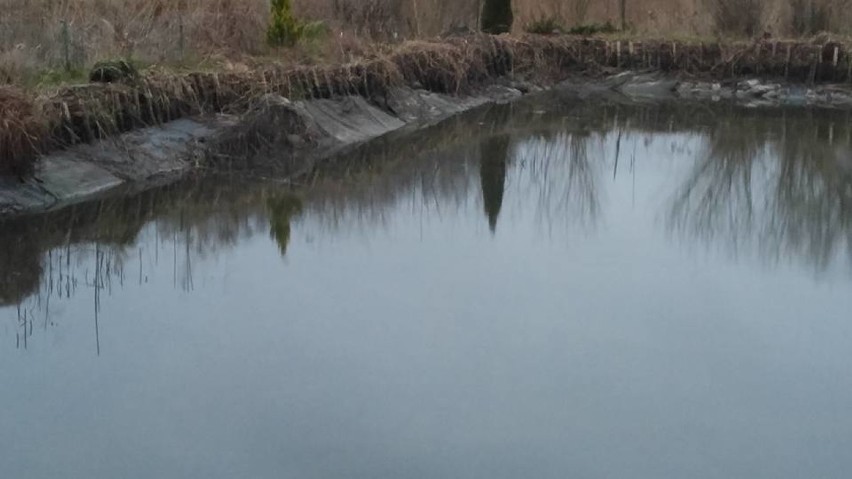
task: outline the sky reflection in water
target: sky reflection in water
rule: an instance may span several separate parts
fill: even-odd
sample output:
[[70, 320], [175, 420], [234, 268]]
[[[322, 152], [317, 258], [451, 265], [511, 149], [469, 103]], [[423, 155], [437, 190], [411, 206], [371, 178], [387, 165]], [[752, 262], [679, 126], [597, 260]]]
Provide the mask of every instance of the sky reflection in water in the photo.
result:
[[385, 141], [350, 154], [345, 163], [295, 193], [273, 184], [234, 178], [188, 181], [156, 191], [2, 225], [0, 234], [0, 442], [5, 476], [35, 478], [431, 477], [846, 478], [852, 471], [852, 383], [846, 380], [852, 359], [851, 294], [852, 123], [846, 113], [585, 102], [565, 96], [545, 97], [471, 113], [416, 136]]

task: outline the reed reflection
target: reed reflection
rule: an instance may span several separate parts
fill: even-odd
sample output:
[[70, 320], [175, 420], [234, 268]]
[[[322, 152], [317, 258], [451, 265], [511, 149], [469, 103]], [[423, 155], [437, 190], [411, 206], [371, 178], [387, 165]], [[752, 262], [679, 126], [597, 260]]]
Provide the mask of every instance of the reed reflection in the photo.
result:
[[266, 220], [263, 198], [269, 194], [270, 186], [247, 192], [244, 183], [228, 181], [188, 181], [124, 198], [115, 198], [77, 206], [35, 217], [8, 219], [0, 223], [0, 321], [8, 315], [19, 321], [15, 342], [18, 347], [26, 348], [33, 333], [54, 325], [52, 311], [80, 296], [91, 298], [96, 350], [100, 351], [99, 324], [103, 304], [116, 290], [130, 288], [143, 289], [155, 269], [164, 268], [171, 270], [173, 286], [187, 292], [194, 290], [193, 266], [196, 258], [209, 257], [237, 244], [241, 238], [252, 236]]
[[579, 131], [541, 133], [527, 139], [519, 149], [519, 158], [524, 166], [518, 182], [527, 188], [527, 194], [535, 200], [535, 215], [550, 231], [556, 223], [578, 224], [592, 230], [601, 216], [602, 175], [606, 164], [603, 156], [604, 132], [596, 133], [589, 131]]
[[755, 250], [762, 258], [776, 263], [793, 259], [803, 262], [818, 272], [824, 271], [843, 256], [848, 268], [852, 268], [852, 148], [852, 125], [847, 119], [827, 118], [819, 115], [800, 112], [782, 115], [778, 118], [754, 117], [744, 121], [726, 120], [707, 139], [705, 148], [683, 183], [672, 197], [668, 220], [669, 228], [682, 238], [725, 247], [733, 256]]
[[482, 223], [483, 215], [492, 234], [517, 217], [529, 215], [551, 232], [559, 225], [596, 233], [613, 205], [609, 193], [620, 187], [612, 180], [627, 162], [631, 172], [656, 159], [646, 151], [626, 151], [626, 147], [649, 148], [646, 139], [662, 133], [702, 141], [701, 151], [671, 150], [672, 163], [685, 166], [686, 175], [660, 178], [661, 192], [668, 200], [662, 212], [669, 231], [680, 239], [726, 249], [736, 255], [753, 252], [776, 263], [800, 261], [821, 272], [842, 258], [852, 258], [852, 126], [847, 114], [798, 110], [768, 111], [686, 105], [641, 105], [547, 97], [475, 111], [413, 135], [391, 136], [354, 150], [297, 180], [307, 186], [295, 191], [281, 183], [236, 177], [195, 178], [144, 193], [79, 206], [33, 218], [8, 220], [0, 223], [0, 311], [19, 323], [27, 338], [50, 323], [52, 303], [86, 293], [99, 305], [117, 288], [145, 288], [157, 269], [169, 269], [174, 289], [194, 292], [197, 265], [239, 247], [244, 239], [268, 233], [280, 255], [292, 254], [294, 230], [314, 239], [356, 234], [369, 237], [392, 225], [400, 216]]

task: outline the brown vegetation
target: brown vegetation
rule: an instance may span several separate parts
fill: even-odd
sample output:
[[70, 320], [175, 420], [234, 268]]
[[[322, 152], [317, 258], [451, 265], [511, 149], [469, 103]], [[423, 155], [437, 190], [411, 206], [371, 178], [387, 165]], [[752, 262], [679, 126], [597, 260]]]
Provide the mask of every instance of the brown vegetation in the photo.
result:
[[6, 156], [31, 161], [40, 143], [55, 147], [89, 141], [141, 126], [159, 124], [179, 117], [206, 112], [244, 111], [252, 100], [271, 92], [290, 98], [321, 98], [353, 94], [364, 96], [382, 105], [390, 88], [398, 86], [417, 86], [436, 92], [456, 94], [470, 91], [494, 79], [509, 75], [517, 77], [534, 76], [536, 81], [548, 83], [576, 73], [619, 68], [654, 68], [721, 78], [750, 74], [784, 77], [800, 81], [849, 81], [851, 58], [844, 48], [838, 43], [816, 44], [797, 42], [694, 43], [617, 41], [566, 36], [490, 36], [480, 35], [432, 41], [407, 42], [391, 50], [352, 62], [334, 65], [304, 66], [268, 65], [240, 72], [152, 73], [127, 83], [68, 86], [40, 99], [45, 121], [41, 122], [32, 102], [19, 92], [5, 88], [4, 129], [0, 149]]
[[22, 92], [12, 87], [0, 87], [0, 174], [23, 174], [31, 169], [40, 149], [39, 147], [45, 135], [45, 129], [42, 117], [32, 99]]
[[[100, 60], [122, 57], [148, 64], [196, 64], [210, 59], [279, 54], [267, 45], [267, 28], [270, 22], [269, 1], [259, 0], [0, 0], [0, 83], [45, 82], [45, 72], [85, 69]], [[611, 23], [620, 26], [623, 2], [626, 26], [634, 35], [662, 37], [703, 37], [718, 34], [750, 36], [768, 31], [775, 37], [815, 34], [823, 30], [841, 34], [852, 33], [852, 0], [624, 0], [591, 1], [587, 0], [513, 0], [516, 32], [536, 19], [549, 18], [569, 29], [578, 25]], [[334, 33], [326, 49], [330, 53], [342, 50], [341, 33], [346, 42], [353, 37], [383, 42], [436, 36], [446, 32], [478, 28], [483, 0], [292, 0], [298, 18], [324, 21]]]
[[[298, 18], [328, 22], [333, 33], [318, 44], [283, 50], [268, 46], [269, 4], [267, 0], [0, 0], [0, 83], [66, 83], [67, 76], [102, 59], [121, 57], [150, 64], [194, 65], [192, 74], [154, 66], [143, 77], [118, 83], [60, 87], [37, 102], [16, 89], [0, 89], [0, 171], [20, 171], [33, 161], [41, 146], [52, 148], [96, 139], [141, 126], [157, 124], [191, 114], [218, 111], [243, 111], [251, 100], [269, 92], [292, 98], [359, 94], [381, 102], [390, 86], [417, 85], [436, 92], [459, 93], [499, 76], [530, 74], [553, 79], [592, 68], [655, 68], [724, 77], [741, 74], [770, 75], [804, 81], [849, 81], [851, 63], [845, 48], [835, 42], [725, 41], [700, 42], [620, 41], [615, 37], [588, 39], [560, 36], [451, 36], [441, 40], [401, 40], [475, 28], [479, 20], [481, 0], [293, 0]], [[736, 35], [755, 35], [767, 28], [780, 32], [809, 34], [824, 29], [841, 29], [852, 8], [843, 9], [848, 0], [626, 0], [626, 21], [638, 39], [645, 33], [693, 33], [726, 32]], [[620, 1], [594, 2], [587, 0], [513, 0], [517, 26], [536, 18], [550, 18], [566, 26], [618, 20]], [[286, 66], [282, 56], [317, 55], [317, 48], [327, 61], [319, 65]], [[369, 39], [393, 43], [394, 47], [371, 45]], [[746, 4], [755, 8], [736, 10]]]

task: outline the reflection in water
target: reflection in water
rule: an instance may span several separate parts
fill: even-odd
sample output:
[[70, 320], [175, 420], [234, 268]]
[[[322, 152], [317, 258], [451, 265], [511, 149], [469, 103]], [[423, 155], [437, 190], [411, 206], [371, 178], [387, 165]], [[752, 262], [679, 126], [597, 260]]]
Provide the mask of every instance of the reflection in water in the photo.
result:
[[291, 221], [296, 217], [302, 213], [303, 207], [302, 201], [296, 196], [291, 194], [285, 194], [278, 196], [270, 197], [267, 201], [271, 237], [278, 243], [282, 257], [286, 255], [288, 245], [289, 245], [291, 233]]
[[[568, 97], [532, 98], [509, 107], [490, 107], [457, 117], [415, 135], [393, 136], [360, 148], [299, 180], [311, 186], [296, 194], [278, 184], [231, 177], [188, 180], [141, 194], [87, 204], [33, 218], [6, 220], [0, 227], [0, 306], [16, 306], [15, 318], [38, 316], [47, 328], [51, 302], [85, 292], [93, 295], [95, 306], [116, 287], [146, 284], [148, 270], [165, 261], [171, 261], [173, 286], [189, 292], [195, 289], [193, 262], [216, 255], [267, 229], [283, 255], [288, 252], [295, 218], [311, 237], [327, 237], [359, 230], [368, 236], [388, 225], [389, 215], [403, 203], [419, 216], [460, 214], [478, 189], [491, 234], [506, 211], [528, 212], [550, 232], [555, 224], [578, 225], [590, 232], [606, 220], [607, 198], [618, 191], [619, 161], [629, 156], [630, 174], [666, 159], [653, 147], [655, 135], [664, 135], [674, 143], [666, 155], [678, 159], [661, 183], [669, 198], [666, 214], [667, 229], [686, 241], [722, 246], [736, 255], [755, 249], [760, 256], [775, 262], [799, 260], [822, 272], [841, 257], [852, 258], [852, 156], [850, 144], [852, 124], [846, 114], [834, 112], [744, 110], [728, 106], [622, 104], [604, 101], [587, 102]], [[686, 146], [691, 141], [702, 145], [694, 155]], [[129, 263], [137, 281], [127, 281]]]
[[[87, 295], [92, 301], [91, 319], [95, 322], [93, 344], [95, 351], [100, 349], [98, 321], [104, 296], [112, 296], [114, 291], [131, 285], [140, 286], [147, 282], [147, 271], [167, 261], [172, 265], [174, 286], [190, 292], [193, 288], [193, 256], [207, 257], [222, 248], [235, 245], [239, 239], [253, 235], [266, 220], [262, 200], [270, 189], [264, 187], [245, 194], [245, 183], [231, 180], [210, 182], [191, 180], [128, 197], [110, 199], [76, 206], [37, 217], [9, 219], [0, 224], [0, 307], [14, 305], [17, 309], [12, 313], [21, 320], [16, 332], [16, 344], [25, 349], [33, 332], [53, 325], [50, 311], [77, 296]], [[128, 275], [129, 266], [138, 270], [135, 283]]]
[[[0, 224], [0, 405], [16, 405], [20, 414], [0, 414], [4, 477], [175, 477], [434, 477], [485, 478], [638, 477], [747, 478], [848, 478], [852, 389], [844, 380], [852, 355], [850, 272], [831, 267], [849, 262], [850, 121], [838, 113], [765, 111], [690, 105], [637, 105], [546, 96], [502, 108], [480, 109], [413, 136], [389, 135], [297, 179], [302, 188], [231, 176], [193, 178], [160, 189]], [[739, 256], [705, 255], [672, 244], [671, 238], [733, 250]], [[754, 253], [786, 267], [755, 265]], [[821, 282], [806, 268], [788, 266], [798, 261], [818, 270]]]
[[795, 258], [804, 261], [817, 271], [826, 271], [842, 254], [849, 262], [852, 245], [852, 151], [849, 139], [852, 127], [848, 121], [795, 112], [774, 118], [758, 116], [744, 119], [723, 119], [715, 130], [708, 134], [706, 146], [672, 199], [669, 226], [687, 239], [697, 239], [709, 244], [718, 243], [735, 255], [755, 249], [764, 259], [774, 262]]
[[589, 227], [593, 226], [599, 217], [601, 208], [601, 189], [598, 185], [605, 164], [601, 147], [605, 137], [581, 130], [574, 132], [559, 132], [534, 136], [525, 142], [520, 158], [525, 166], [520, 182], [537, 186], [535, 198], [537, 215], [548, 225], [567, 220]]
[[488, 138], [482, 141], [481, 148], [480, 175], [483, 203], [485, 212], [491, 232], [495, 232], [499, 215], [502, 208], [507, 172], [510, 139], [506, 134]]
[[42, 273], [41, 255], [42, 251], [25, 224], [20, 224], [15, 227], [3, 227], [0, 231], [0, 306], [15, 305], [35, 292], [38, 287]]

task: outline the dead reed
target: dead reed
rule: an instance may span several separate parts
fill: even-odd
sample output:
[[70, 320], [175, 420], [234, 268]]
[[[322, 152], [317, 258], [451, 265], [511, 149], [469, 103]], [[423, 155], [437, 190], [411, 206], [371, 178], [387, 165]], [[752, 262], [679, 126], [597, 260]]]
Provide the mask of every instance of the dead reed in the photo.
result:
[[[270, 15], [268, 0], [0, 0], [0, 84], [39, 80], [46, 70], [85, 69], [101, 59], [129, 58], [149, 64], [176, 63], [202, 60], [211, 56], [231, 58], [271, 53], [265, 41]], [[610, 22], [621, 26], [621, 5], [624, 4], [625, 23], [631, 33], [643, 36], [707, 37], [721, 32], [742, 35], [770, 32], [773, 36], [810, 35], [823, 31], [852, 35], [852, 0], [622, 0], [594, 2], [587, 0], [513, 0], [517, 32], [534, 19], [552, 17], [565, 27]], [[431, 37], [462, 28], [475, 29], [478, 24], [482, 0], [294, 0], [296, 13], [301, 18], [325, 22], [335, 33], [345, 31], [358, 37], [386, 42]]]
[[404, 85], [452, 95], [469, 92], [501, 77], [528, 78], [543, 83], [552, 83], [574, 74], [591, 73], [599, 75], [621, 69], [655, 69], [721, 79], [750, 74], [807, 82], [850, 81], [852, 65], [848, 49], [836, 42], [817, 43], [797, 42], [688, 43], [664, 41], [625, 41], [567, 36], [501, 36], [473, 35], [430, 41], [405, 42], [394, 49], [344, 64], [301, 66], [265, 65], [239, 72], [150, 73], [124, 83], [66, 86], [36, 102], [20, 92], [7, 88], [2, 90], [0, 145], [7, 171], [31, 163], [42, 145], [52, 148], [87, 142], [139, 127], [159, 124], [184, 116], [215, 112], [243, 112], [260, 97], [270, 93], [293, 99], [325, 98], [349, 95], [362, 95], [380, 105], [385, 104], [390, 89]]
[[0, 174], [23, 174], [31, 170], [40, 151], [46, 134], [44, 119], [32, 98], [21, 91], [12, 87], [0, 87]]

